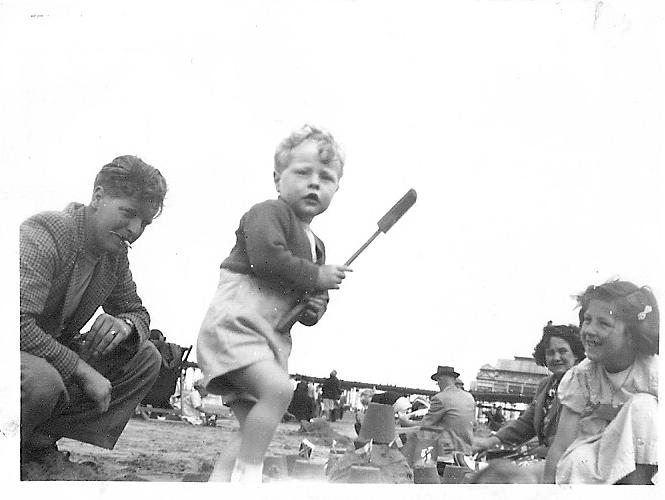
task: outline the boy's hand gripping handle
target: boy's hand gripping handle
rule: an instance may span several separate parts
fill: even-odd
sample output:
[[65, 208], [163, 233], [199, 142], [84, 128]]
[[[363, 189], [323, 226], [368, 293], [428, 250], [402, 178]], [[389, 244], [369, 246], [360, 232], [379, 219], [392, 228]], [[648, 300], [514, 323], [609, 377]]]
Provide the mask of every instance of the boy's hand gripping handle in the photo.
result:
[[[386, 233], [414, 204], [417, 198], [417, 194], [414, 189], [410, 189], [377, 223], [378, 227], [377, 231], [343, 264], [348, 267], [369, 245], [381, 232]], [[276, 328], [278, 332], [285, 333], [295, 323], [305, 308], [307, 302], [301, 302], [295, 306], [281, 319]]]

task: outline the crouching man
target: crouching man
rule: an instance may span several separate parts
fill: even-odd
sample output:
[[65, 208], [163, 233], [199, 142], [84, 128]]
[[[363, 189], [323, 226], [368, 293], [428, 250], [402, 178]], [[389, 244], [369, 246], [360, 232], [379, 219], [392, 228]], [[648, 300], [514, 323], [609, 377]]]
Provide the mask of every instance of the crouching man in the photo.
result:
[[[20, 334], [21, 366], [21, 462], [42, 461], [59, 454], [56, 443], [62, 436], [105, 448], [112, 449], [138, 404], [153, 385], [159, 372], [161, 358], [156, 348], [149, 341], [149, 315], [137, 293], [128, 262], [128, 250], [161, 211], [167, 188], [165, 179], [158, 170], [134, 156], [121, 156], [104, 166], [96, 177], [89, 205], [71, 203], [62, 211], [42, 212], [27, 219], [20, 226]], [[103, 310], [88, 331], [81, 331], [100, 306]]]

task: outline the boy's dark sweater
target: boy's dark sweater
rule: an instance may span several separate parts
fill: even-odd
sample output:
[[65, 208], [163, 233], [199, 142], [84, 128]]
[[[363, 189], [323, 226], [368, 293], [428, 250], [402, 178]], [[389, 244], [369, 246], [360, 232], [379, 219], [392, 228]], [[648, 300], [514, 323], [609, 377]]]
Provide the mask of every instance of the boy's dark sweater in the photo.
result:
[[286, 294], [316, 291], [315, 285], [319, 271], [319, 266], [325, 262], [325, 248], [322, 241], [315, 235], [317, 263], [312, 262], [310, 244], [304, 230], [303, 224], [297, 217], [289, 205], [279, 198], [275, 200], [268, 200], [255, 205], [243, 215], [236, 233], [236, 243], [230, 254], [222, 263], [220, 267], [232, 271], [245, 274], [252, 274], [265, 280], [281, 289]]

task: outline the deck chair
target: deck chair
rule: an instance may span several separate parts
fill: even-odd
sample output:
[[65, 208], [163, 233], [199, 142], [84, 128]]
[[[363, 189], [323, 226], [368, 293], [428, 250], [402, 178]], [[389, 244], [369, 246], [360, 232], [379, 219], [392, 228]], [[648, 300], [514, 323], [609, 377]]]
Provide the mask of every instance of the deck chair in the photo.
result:
[[176, 385], [179, 379], [181, 389], [183, 384], [183, 373], [186, 368], [192, 365], [187, 359], [192, 350], [193, 346], [185, 348], [176, 344], [159, 341], [153, 341], [162, 356], [162, 362], [157, 380], [151, 389], [140, 403], [138, 410], [142, 417], [148, 419], [157, 415], [174, 415], [178, 421], [181, 415], [181, 410], [172, 407], [170, 403], [171, 397], [175, 393]]

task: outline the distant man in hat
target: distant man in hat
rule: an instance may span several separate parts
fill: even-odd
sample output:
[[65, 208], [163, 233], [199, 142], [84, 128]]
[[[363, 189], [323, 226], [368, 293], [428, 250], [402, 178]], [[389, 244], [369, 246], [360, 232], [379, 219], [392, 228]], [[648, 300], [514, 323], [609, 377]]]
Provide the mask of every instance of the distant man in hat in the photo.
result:
[[431, 379], [437, 382], [441, 391], [430, 399], [430, 407], [427, 413], [420, 422], [409, 422], [400, 420], [401, 425], [408, 426], [420, 425], [421, 428], [428, 427], [437, 428], [447, 432], [451, 437], [455, 450], [470, 455], [472, 450], [473, 422], [475, 418], [476, 402], [472, 395], [456, 386], [455, 381], [460, 375], [451, 366], [438, 366], [437, 372], [432, 375]]
[[[112, 449], [138, 404], [153, 385], [159, 373], [160, 356], [154, 345], [148, 341], [150, 317], [136, 291], [136, 286], [129, 268], [128, 249], [161, 212], [167, 187], [161, 172], [134, 156], [120, 156], [102, 168], [95, 179], [89, 204], [71, 203], [62, 211], [42, 212], [27, 219], [20, 226], [20, 342], [21, 382], [21, 462], [66, 459], [66, 454], [57, 452], [56, 441], [65, 437]], [[101, 306], [104, 312], [98, 315], [87, 330], [82, 330]]]

